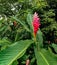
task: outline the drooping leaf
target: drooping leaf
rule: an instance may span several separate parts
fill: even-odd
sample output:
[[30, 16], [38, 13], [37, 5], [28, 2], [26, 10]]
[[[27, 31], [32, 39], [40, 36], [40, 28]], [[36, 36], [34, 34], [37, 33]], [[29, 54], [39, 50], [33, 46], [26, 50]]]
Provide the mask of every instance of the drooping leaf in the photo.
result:
[[13, 17], [13, 19], [14, 19], [18, 22], [28, 31], [30, 31], [26, 24], [25, 25], [24, 21], [19, 21], [21, 20], [17, 19], [17, 17]]
[[12, 64], [13, 60], [14, 62], [17, 58], [21, 58], [19, 57], [23, 55], [23, 54], [30, 45], [32, 42], [32, 40], [28, 40], [22, 41], [23, 40], [16, 42], [9, 47], [4, 50], [0, 51], [0, 65], [8, 65]]

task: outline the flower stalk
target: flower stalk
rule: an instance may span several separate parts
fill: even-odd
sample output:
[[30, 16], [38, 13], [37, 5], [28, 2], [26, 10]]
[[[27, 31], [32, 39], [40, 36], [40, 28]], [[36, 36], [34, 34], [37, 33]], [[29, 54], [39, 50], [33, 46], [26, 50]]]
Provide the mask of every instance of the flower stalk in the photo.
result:
[[37, 47], [38, 50], [38, 44], [36, 38], [36, 36], [40, 26], [40, 19], [37, 13], [35, 12], [33, 16], [33, 23], [32, 21], [33, 27], [33, 34], [35, 46]]

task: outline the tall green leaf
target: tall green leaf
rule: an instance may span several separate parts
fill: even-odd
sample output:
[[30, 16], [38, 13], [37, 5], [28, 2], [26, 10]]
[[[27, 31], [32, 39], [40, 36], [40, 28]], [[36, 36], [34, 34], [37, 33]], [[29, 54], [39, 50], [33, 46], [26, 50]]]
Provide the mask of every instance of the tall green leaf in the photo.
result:
[[32, 30], [33, 30], [32, 21], [32, 14], [28, 13], [27, 18], [27, 22]]
[[39, 51], [37, 51], [37, 48], [34, 48], [36, 58], [37, 62], [37, 65], [57, 65], [57, 56], [54, 55], [48, 50], [43, 49]]
[[16, 59], [21, 57], [26, 50], [30, 45], [32, 42], [31, 40], [26, 40], [24, 41], [20, 41], [16, 42], [6, 49], [1, 51], [0, 52], [0, 65], [8, 65], [12, 64], [12, 62], [16, 60]]
[[43, 35], [40, 29], [39, 29], [37, 33], [37, 38], [36, 38], [39, 46], [37, 47], [43, 47]]

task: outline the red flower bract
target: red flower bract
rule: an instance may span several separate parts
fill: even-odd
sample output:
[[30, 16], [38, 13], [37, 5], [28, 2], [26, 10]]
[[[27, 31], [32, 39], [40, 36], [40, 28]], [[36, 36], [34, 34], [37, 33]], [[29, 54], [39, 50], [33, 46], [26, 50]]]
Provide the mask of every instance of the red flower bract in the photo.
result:
[[34, 32], [35, 37], [40, 26], [40, 19], [37, 13], [35, 12], [33, 16], [33, 26], [34, 30], [33, 28]]

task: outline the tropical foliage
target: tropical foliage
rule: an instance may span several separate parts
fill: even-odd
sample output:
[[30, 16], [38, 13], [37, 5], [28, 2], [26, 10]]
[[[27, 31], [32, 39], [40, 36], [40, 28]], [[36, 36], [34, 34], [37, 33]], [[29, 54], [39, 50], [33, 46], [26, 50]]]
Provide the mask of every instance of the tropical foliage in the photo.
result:
[[0, 0], [0, 65], [57, 65], [57, 11], [56, 13], [57, 9], [57, 0]]

